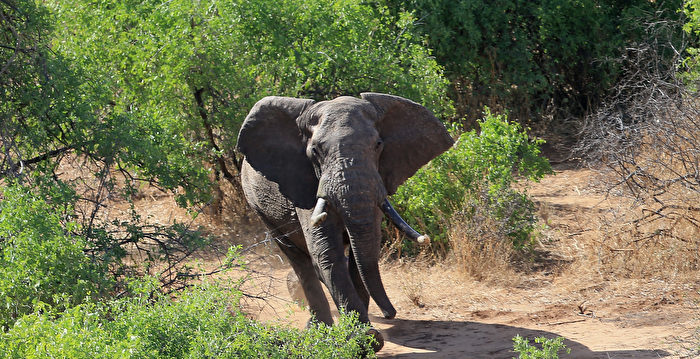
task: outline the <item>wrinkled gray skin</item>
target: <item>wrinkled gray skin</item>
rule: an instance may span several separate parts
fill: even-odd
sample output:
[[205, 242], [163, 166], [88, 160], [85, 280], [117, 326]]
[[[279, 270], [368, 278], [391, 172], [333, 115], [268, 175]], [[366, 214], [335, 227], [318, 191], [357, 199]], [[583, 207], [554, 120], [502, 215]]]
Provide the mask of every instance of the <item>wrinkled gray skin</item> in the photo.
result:
[[[442, 124], [423, 106], [401, 97], [374, 93], [362, 93], [361, 98], [341, 97], [324, 102], [284, 97], [265, 97], [253, 107], [242, 126], [238, 140], [238, 149], [245, 157], [242, 166], [241, 179], [246, 199], [276, 237], [299, 279], [312, 313], [318, 321], [331, 325], [333, 321], [330, 309], [321, 286], [322, 281], [328, 288], [337, 307], [358, 313], [360, 321], [369, 323], [368, 306], [370, 295], [386, 318], [393, 318], [396, 312], [385, 291], [378, 267], [380, 247], [381, 202], [420, 167], [450, 147], [453, 142]], [[326, 199], [327, 218], [316, 225], [311, 224], [311, 215], [318, 198]], [[349, 244], [349, 260], [344, 254]]]

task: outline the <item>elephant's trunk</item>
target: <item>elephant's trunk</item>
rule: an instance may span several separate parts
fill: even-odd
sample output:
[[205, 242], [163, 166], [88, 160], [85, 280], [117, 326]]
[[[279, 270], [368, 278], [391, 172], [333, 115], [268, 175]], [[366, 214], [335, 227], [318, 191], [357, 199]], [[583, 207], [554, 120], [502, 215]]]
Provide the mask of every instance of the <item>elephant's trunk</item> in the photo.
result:
[[386, 196], [386, 191], [378, 174], [356, 173], [350, 171], [343, 174], [346, 179], [361, 177], [362, 181], [347, 181], [332, 184], [339, 187], [329, 189], [325, 193], [329, 201], [338, 211], [344, 222], [357, 269], [367, 291], [381, 310], [386, 318], [393, 318], [396, 312], [387, 295], [382, 282], [378, 264], [379, 260], [381, 239], [381, 222], [382, 214], [379, 207], [380, 203]]
[[391, 303], [385, 290], [381, 277], [378, 263], [379, 261], [381, 237], [381, 229], [379, 223], [382, 216], [377, 206], [366, 210], [372, 214], [372, 221], [367, 223], [350, 219], [346, 220], [346, 226], [349, 236], [352, 251], [358, 271], [366, 288], [370, 295], [381, 310], [385, 318], [394, 318], [396, 314], [396, 310]]

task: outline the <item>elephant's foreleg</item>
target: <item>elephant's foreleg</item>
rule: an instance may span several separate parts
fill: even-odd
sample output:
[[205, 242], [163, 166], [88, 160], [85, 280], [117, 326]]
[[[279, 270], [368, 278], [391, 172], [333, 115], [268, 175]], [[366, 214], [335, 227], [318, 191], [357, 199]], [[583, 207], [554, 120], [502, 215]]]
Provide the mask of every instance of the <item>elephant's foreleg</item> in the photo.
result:
[[299, 279], [299, 282], [304, 292], [308, 306], [312, 315], [318, 321], [329, 325], [333, 325], [333, 320], [328, 302], [309, 255], [295, 246], [288, 240], [281, 240], [277, 243], [288, 258], [293, 269]]

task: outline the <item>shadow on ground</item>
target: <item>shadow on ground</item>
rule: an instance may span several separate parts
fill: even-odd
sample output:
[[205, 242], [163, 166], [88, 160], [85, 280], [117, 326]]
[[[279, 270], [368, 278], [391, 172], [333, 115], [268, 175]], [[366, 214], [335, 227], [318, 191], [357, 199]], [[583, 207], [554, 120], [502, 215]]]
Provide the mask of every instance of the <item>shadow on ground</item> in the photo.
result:
[[[465, 321], [442, 321], [418, 320], [371, 318], [378, 329], [380, 329], [388, 343], [377, 355], [381, 358], [410, 358], [414, 359], [445, 358], [483, 359], [517, 358], [517, 353], [513, 352], [513, 345], [512, 338], [517, 335], [527, 337], [534, 344], [534, 338], [542, 336], [549, 338], [558, 337], [556, 333], [498, 324], [489, 324]], [[571, 349], [571, 354], [560, 353], [560, 358], [593, 359], [645, 359], [669, 357], [669, 353], [657, 350], [640, 350], [594, 351], [575, 341], [565, 340], [565, 345]]]

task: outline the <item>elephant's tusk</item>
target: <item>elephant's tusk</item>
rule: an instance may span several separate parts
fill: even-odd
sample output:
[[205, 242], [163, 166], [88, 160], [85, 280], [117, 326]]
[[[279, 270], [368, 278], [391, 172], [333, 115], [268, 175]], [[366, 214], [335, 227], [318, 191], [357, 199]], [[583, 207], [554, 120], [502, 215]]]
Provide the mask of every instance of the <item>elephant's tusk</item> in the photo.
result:
[[326, 202], [323, 198], [319, 197], [313, 211], [311, 215], [311, 226], [315, 227], [319, 226], [327, 217], [327, 212], [325, 212], [325, 206]]
[[430, 244], [430, 237], [426, 234], [422, 235], [416, 231], [406, 223], [400, 215], [396, 211], [387, 199], [382, 202], [381, 208], [385, 215], [390, 218], [394, 225], [407, 235], [410, 238], [422, 244]]

